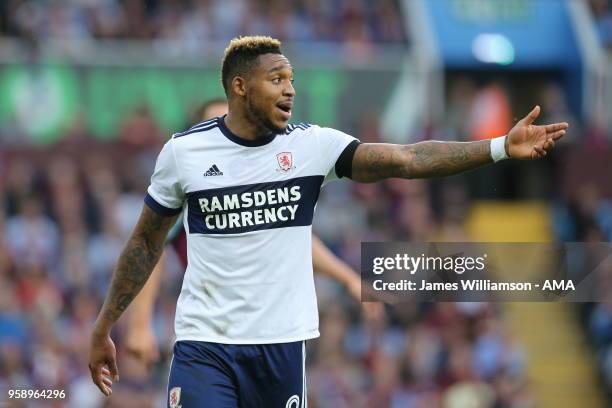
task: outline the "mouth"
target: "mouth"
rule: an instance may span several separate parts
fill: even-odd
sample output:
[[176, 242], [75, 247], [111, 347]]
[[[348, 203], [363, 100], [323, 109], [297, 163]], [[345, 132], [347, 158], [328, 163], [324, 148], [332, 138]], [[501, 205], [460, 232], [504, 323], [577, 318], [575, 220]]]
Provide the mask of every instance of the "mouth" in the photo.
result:
[[281, 102], [276, 105], [277, 110], [280, 112], [283, 117], [287, 120], [291, 117], [291, 114], [293, 103], [292, 101], [284, 101], [286, 102]]

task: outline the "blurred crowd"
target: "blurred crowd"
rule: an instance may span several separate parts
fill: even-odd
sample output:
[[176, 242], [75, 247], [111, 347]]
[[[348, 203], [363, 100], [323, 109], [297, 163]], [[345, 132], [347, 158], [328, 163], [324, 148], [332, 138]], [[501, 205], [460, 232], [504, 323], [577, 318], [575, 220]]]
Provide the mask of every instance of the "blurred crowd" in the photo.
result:
[[[79, 120], [57, 144], [39, 149], [16, 143], [0, 151], [0, 272], [0, 389], [13, 387], [65, 389], [69, 399], [63, 407], [105, 407], [104, 399], [91, 382], [87, 368], [89, 332], [105, 295], [115, 262], [138, 216], [157, 153], [165, 139], [152, 115], [140, 107], [127, 117], [115, 140], [102, 143], [91, 137]], [[505, 325], [502, 308], [490, 303], [388, 304], [382, 317], [366, 318], [358, 305], [337, 283], [317, 277], [317, 290], [321, 315], [321, 338], [308, 343], [309, 402], [311, 407], [464, 407], [469, 401], [484, 407], [532, 407], [536, 402], [525, 376], [526, 353]], [[336, 254], [358, 270], [361, 241], [471, 241], [464, 226], [472, 197], [468, 184], [477, 174], [471, 176], [438, 181], [394, 180], [373, 184], [337, 182], [324, 189], [316, 212], [314, 230]], [[153, 323], [162, 358], [151, 370], [129, 356], [125, 351], [126, 319], [119, 324], [114, 334], [118, 348], [121, 379], [106, 406], [163, 406], [169, 361], [173, 342], [173, 315], [183, 271], [170, 249]], [[449, 91], [447, 122], [418, 131], [418, 139], [468, 140], [481, 137], [511, 124], [509, 89], [501, 82], [477, 83], [466, 76], [453, 81]], [[596, 193], [577, 192], [559, 203], [554, 224], [558, 240], [610, 240], [611, 230], [610, 204]], [[588, 313], [605, 375], [609, 376], [612, 312], [604, 305], [594, 305]], [[571, 115], [559, 88], [551, 82], [540, 89], [547, 121]], [[382, 142], [376, 115], [369, 111], [350, 132], [365, 142]], [[492, 111], [485, 101], [496, 100]]]
[[282, 40], [381, 43], [401, 43], [407, 41], [398, 0], [382, 0], [374, 2], [347, 0], [254, 0], [102, 0], [68, 1], [9, 0], [0, 2], [0, 36], [63, 40], [79, 39], [177, 40], [196, 48], [205, 48], [210, 41], [227, 41], [237, 34], [266, 33]]
[[[115, 332], [121, 378], [107, 402], [91, 382], [87, 368], [90, 331], [108, 286], [117, 258], [139, 214], [154, 162], [165, 137], [149, 111], [143, 106], [128, 116], [116, 139], [103, 143], [91, 137], [84, 118], [78, 118], [58, 143], [41, 149], [14, 142], [0, 152], [0, 388], [65, 389], [68, 399], [50, 406], [85, 407], [163, 406], [173, 338], [173, 316], [183, 272], [170, 249], [153, 322], [162, 358], [154, 367], [145, 367], [125, 353], [126, 319], [122, 319]], [[366, 319], [357, 303], [337, 284], [325, 278], [316, 278], [321, 318], [321, 338], [308, 343], [308, 387], [311, 408], [374, 407], [410, 408], [451, 407], [534, 407], [536, 403], [525, 374], [526, 353], [505, 325], [503, 310], [493, 303], [406, 303], [386, 306], [384, 315]], [[0, 36], [45, 39], [96, 39], [177, 40], [204, 48], [209, 41], [225, 41], [238, 33], [265, 32], [282, 39], [375, 43], [404, 43], [408, 40], [397, 0], [366, 1], [280, 0], [151, 0], [55, 1], [9, 0], [0, 2]], [[335, 253], [358, 270], [361, 241], [471, 241], [464, 227], [472, 195], [464, 177], [449, 181], [397, 181], [359, 185], [344, 181], [332, 183], [322, 194], [316, 212], [314, 230]], [[458, 78], [449, 86], [446, 122], [423, 126], [415, 139], [470, 140], [504, 132], [513, 124], [511, 86], [494, 81], [480, 83], [468, 78]], [[612, 205], [596, 187], [558, 198], [554, 213], [556, 239], [562, 241], [609, 241], [612, 237]], [[589, 304], [584, 312], [606, 384], [612, 391], [612, 307], [607, 304]], [[559, 86], [552, 83], [543, 85], [538, 93], [546, 121], [572, 121], [573, 134], [592, 135], [581, 139], [601, 147], [597, 132], [579, 131]], [[376, 114], [364, 114], [350, 132], [365, 142], [381, 142]], [[611, 21], [609, 2], [591, 0], [603, 34]], [[35, 401], [29, 401], [22, 406], [37, 406]], [[0, 129], [2, 135], [13, 129]]]
[[[0, 243], [0, 390], [12, 387], [65, 389], [70, 398], [67, 407], [102, 407], [102, 397], [90, 381], [87, 365], [89, 331], [103, 300], [115, 262], [140, 211], [153, 164], [164, 138], [155, 135], [144, 142], [133, 134], [140, 126], [124, 126], [116, 142], [100, 143], [91, 138], [70, 137], [44, 150], [27, 148], [4, 150], [0, 158]], [[383, 317], [366, 319], [360, 315], [360, 307], [337, 283], [318, 277], [317, 286], [321, 315], [321, 338], [308, 344], [309, 401], [312, 407], [407, 407], [464, 406], [465, 401], [478, 401], [485, 406], [533, 405], [533, 398], [524, 377], [524, 351], [506, 330], [501, 310], [492, 304], [403, 304], [388, 307]], [[445, 184], [396, 180], [370, 185], [336, 182], [324, 190], [315, 219], [315, 231], [333, 250], [355, 268], [359, 265], [360, 242], [383, 240], [469, 240], [463, 226], [469, 204], [464, 184], [456, 182]], [[165, 397], [165, 386], [173, 336], [173, 313], [183, 271], [170, 251], [154, 324], [163, 358], [151, 373], [124, 352], [125, 319], [114, 334], [118, 346], [121, 381], [116, 384], [109, 406], [158, 406]], [[364, 142], [381, 140], [374, 120], [365, 120], [355, 132]]]
[[[557, 239], [561, 241], [593, 243], [604, 242], [612, 242], [612, 198], [603, 194], [597, 186], [591, 183], [585, 183], [582, 187], [572, 192], [564, 201], [557, 203], [554, 207], [555, 232]], [[612, 400], [612, 302], [612, 281], [610, 280], [612, 268], [612, 257], [608, 256], [603, 262], [592, 266], [591, 274], [602, 274], [597, 281], [598, 288], [603, 294], [601, 298], [607, 301], [596, 303], [584, 303], [578, 305], [579, 317], [595, 351], [598, 366], [604, 386]]]

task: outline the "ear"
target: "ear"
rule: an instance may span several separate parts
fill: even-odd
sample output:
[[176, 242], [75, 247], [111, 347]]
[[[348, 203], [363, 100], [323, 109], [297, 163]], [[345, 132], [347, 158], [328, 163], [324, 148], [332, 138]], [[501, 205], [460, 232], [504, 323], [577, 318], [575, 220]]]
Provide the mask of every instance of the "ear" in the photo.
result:
[[234, 94], [238, 95], [239, 96], [245, 96], [246, 94], [247, 82], [245, 78], [240, 76], [236, 76], [232, 79], [231, 84], [231, 88]]

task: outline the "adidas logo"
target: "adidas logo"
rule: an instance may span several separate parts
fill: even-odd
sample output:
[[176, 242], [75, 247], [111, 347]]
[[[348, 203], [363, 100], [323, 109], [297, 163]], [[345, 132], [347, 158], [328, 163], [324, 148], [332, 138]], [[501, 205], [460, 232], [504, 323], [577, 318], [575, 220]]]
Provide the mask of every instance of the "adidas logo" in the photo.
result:
[[210, 176], [222, 176], [223, 174], [223, 173], [215, 164], [209, 168], [204, 174], [205, 177]]

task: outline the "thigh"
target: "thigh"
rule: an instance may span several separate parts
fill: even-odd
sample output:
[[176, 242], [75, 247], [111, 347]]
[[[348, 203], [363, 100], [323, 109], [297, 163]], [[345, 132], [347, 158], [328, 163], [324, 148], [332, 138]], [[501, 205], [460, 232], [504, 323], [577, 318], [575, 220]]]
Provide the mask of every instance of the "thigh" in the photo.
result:
[[267, 407], [272, 408], [301, 408], [306, 407], [305, 353], [304, 341], [290, 343], [249, 346], [242, 352], [238, 354], [240, 358], [235, 359], [238, 367], [235, 371], [239, 387], [239, 399], [241, 408]]
[[168, 387], [168, 408], [238, 408], [237, 387], [221, 346], [209, 343], [199, 342], [177, 342], [174, 347], [174, 352], [170, 371]]

